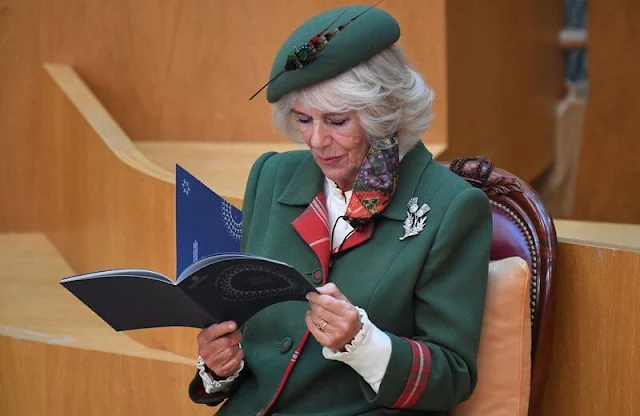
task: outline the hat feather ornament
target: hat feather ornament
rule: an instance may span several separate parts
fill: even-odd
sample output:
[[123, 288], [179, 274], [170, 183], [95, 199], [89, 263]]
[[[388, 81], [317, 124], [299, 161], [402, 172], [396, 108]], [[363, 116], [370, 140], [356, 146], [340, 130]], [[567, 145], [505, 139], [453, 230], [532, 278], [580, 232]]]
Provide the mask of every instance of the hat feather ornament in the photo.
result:
[[268, 86], [286, 72], [297, 70], [305, 67], [316, 60], [318, 56], [329, 44], [334, 37], [363, 15], [371, 10], [385, 0], [380, 0], [363, 11], [345, 22], [337, 24], [340, 19], [349, 9], [349, 7], [345, 8], [332, 22], [314, 36], [307, 41], [295, 46], [291, 52], [287, 56], [286, 62], [283, 69], [272, 77], [268, 82], [249, 98], [250, 101]]

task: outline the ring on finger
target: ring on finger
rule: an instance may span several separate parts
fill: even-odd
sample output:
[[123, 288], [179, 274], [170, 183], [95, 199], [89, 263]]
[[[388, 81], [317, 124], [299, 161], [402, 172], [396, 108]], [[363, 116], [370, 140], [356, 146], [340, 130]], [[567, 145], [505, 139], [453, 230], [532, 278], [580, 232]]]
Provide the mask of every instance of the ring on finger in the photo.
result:
[[323, 319], [316, 325], [316, 327], [319, 331], [324, 332], [326, 327], [328, 324], [328, 322]]

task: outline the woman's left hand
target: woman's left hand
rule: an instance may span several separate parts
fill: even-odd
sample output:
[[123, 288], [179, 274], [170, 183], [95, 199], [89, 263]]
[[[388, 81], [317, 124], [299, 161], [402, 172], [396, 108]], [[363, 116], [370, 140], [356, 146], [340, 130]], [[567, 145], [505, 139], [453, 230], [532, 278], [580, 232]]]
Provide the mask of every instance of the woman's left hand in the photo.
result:
[[344, 351], [345, 345], [351, 342], [360, 330], [362, 326], [358, 311], [333, 283], [329, 283], [317, 289], [320, 294], [316, 293], [309, 293], [307, 296], [310, 305], [310, 309], [307, 313], [305, 319], [307, 327], [318, 342], [323, 346], [333, 350]]

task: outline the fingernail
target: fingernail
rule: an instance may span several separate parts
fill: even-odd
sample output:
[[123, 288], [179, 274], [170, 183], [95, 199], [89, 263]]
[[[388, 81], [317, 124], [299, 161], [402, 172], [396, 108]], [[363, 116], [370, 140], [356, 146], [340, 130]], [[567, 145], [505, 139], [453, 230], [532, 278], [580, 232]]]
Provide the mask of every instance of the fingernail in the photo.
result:
[[230, 323], [228, 326], [228, 327], [230, 330], [234, 330], [236, 326], [235, 327], [235, 323]]
[[305, 297], [308, 301], [310, 299], [310, 295], [308, 292], [305, 296]]

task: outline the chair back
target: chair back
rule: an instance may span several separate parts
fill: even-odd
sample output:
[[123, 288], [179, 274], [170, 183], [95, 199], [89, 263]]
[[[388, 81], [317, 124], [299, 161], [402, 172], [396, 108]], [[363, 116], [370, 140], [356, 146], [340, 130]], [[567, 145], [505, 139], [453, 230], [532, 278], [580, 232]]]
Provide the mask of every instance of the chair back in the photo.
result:
[[557, 248], [557, 238], [552, 218], [539, 195], [524, 181], [504, 170], [493, 167], [491, 162], [480, 156], [460, 158], [444, 165], [475, 187], [482, 189], [490, 200], [493, 219], [493, 233], [490, 257], [492, 261], [518, 255], [527, 262], [531, 271], [530, 298], [532, 325], [531, 386], [529, 409], [529, 416], [538, 415], [549, 366], [554, 324], [553, 317], [554, 311], [555, 285], [553, 279], [553, 271]]

